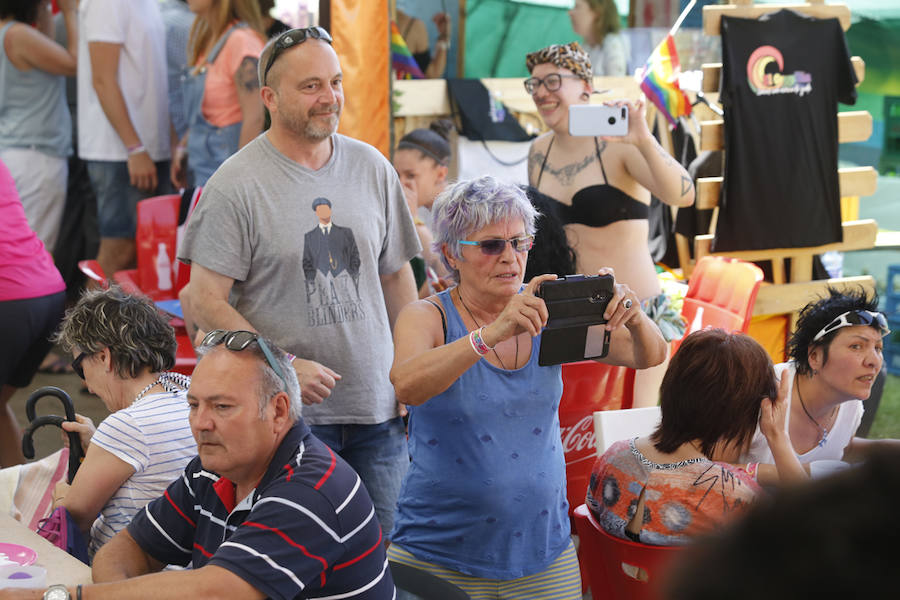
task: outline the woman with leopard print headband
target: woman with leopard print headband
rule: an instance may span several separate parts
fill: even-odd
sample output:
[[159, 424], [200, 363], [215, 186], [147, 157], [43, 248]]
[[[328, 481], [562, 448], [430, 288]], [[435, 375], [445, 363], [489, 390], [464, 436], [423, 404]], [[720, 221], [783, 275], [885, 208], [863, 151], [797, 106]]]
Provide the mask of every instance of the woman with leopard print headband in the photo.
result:
[[[535, 140], [530, 148], [528, 166], [529, 184], [557, 201], [558, 213], [565, 225], [568, 241], [575, 253], [578, 273], [597, 273], [600, 267], [613, 267], [617, 279], [626, 282], [642, 300], [642, 307], [657, 324], [667, 340], [680, 338], [685, 330], [683, 322], [661, 290], [647, 243], [649, 206], [651, 193], [670, 206], [687, 206], [694, 202], [695, 192], [691, 177], [658, 143], [648, 129], [643, 101], [618, 100], [607, 104], [628, 107], [630, 128], [623, 137], [599, 137], [573, 136], [569, 134], [569, 106], [589, 103], [593, 90], [590, 58], [577, 42], [547, 47], [527, 55], [526, 64], [532, 76], [524, 83], [549, 131]], [[655, 405], [658, 401], [658, 389], [668, 361], [659, 366], [638, 372], [635, 379], [635, 406]]]

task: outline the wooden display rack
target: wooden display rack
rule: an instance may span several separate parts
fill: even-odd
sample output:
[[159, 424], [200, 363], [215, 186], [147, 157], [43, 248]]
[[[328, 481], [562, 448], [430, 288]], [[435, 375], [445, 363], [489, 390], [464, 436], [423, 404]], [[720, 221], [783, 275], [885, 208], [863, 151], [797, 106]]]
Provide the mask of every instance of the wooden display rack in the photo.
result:
[[[693, 241], [694, 261], [708, 255], [722, 255], [750, 261], [772, 261], [773, 285], [761, 286], [754, 309], [754, 316], [790, 314], [790, 330], [794, 328], [797, 311], [818, 295], [824, 294], [826, 286], [841, 288], [862, 286], [871, 292], [875, 287], [873, 277], [852, 277], [812, 281], [813, 257], [830, 250], [845, 251], [868, 249], [875, 246], [878, 229], [875, 220], [843, 221], [843, 242], [813, 247], [737, 251], [718, 253], [710, 252], [717, 212], [713, 216], [710, 234], [696, 236]], [[751, 0], [735, 0], [735, 4], [703, 6], [703, 28], [707, 35], [719, 35], [722, 15], [752, 18], [783, 9], [788, 9], [819, 18], [838, 18], [845, 32], [850, 26], [850, 9], [845, 5], [825, 5], [823, 0], [811, 0], [806, 3], [753, 5]], [[872, 195], [876, 190], [877, 172], [873, 167], [839, 168], [840, 196], [844, 199]], [[851, 111], [838, 114], [839, 143], [866, 141], [872, 135], [872, 116], [866, 111]], [[698, 178], [696, 202], [696, 209], [717, 209], [723, 177]], [[700, 151], [724, 150], [724, 120], [717, 119], [701, 121]], [[712, 101], [717, 101], [722, 64], [703, 65], [703, 92]], [[689, 276], [693, 265], [689, 252], [690, 239], [676, 233], [679, 257], [685, 276]], [[865, 65], [860, 57], [852, 57], [851, 61], [860, 83], [865, 75]], [[791, 258], [790, 273], [785, 272], [786, 258]]]

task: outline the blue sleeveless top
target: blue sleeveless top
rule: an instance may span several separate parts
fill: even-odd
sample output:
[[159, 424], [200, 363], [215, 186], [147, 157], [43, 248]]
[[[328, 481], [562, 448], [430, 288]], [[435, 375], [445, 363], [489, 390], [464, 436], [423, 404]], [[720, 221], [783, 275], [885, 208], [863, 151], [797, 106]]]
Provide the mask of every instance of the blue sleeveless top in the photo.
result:
[[[507, 371], [481, 359], [445, 391], [420, 406], [409, 406], [409, 449], [412, 460], [400, 493], [392, 540], [420, 559], [477, 577], [508, 580], [536, 573], [546, 569], [566, 549], [570, 538], [564, 454], [560, 439], [558, 408], [562, 390], [560, 366], [538, 367], [540, 336], [533, 340], [530, 358], [522, 368]], [[438, 294], [447, 317], [447, 341], [453, 341], [469, 334], [447, 291]]]
[[12, 64], [3, 49], [5, 38], [10, 28], [17, 21], [10, 21], [0, 29], [0, 149], [13, 148], [32, 148], [55, 157], [64, 158], [72, 154], [71, 129], [71, 118], [65, 95], [65, 77], [48, 73], [37, 68], [21, 71]]

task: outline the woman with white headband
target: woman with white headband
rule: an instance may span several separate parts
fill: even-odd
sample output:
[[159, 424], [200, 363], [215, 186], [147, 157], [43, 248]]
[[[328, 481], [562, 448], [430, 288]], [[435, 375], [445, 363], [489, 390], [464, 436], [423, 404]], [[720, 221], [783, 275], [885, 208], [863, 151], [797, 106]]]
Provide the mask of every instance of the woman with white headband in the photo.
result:
[[[877, 446], [888, 445], [900, 447], [900, 440], [869, 440], [855, 436], [864, 412], [863, 401], [869, 398], [873, 384], [882, 367], [883, 337], [890, 333], [885, 316], [877, 310], [878, 296], [868, 296], [863, 290], [841, 292], [829, 287], [827, 296], [809, 304], [801, 311], [796, 329], [789, 343], [789, 361], [775, 366], [776, 376], [790, 378], [786, 427], [794, 450], [802, 464], [809, 464], [821, 461], [859, 462]], [[749, 451], [741, 460], [747, 462], [749, 471], [758, 471], [761, 484], [777, 481], [771, 452], [765, 439], [757, 429]]]

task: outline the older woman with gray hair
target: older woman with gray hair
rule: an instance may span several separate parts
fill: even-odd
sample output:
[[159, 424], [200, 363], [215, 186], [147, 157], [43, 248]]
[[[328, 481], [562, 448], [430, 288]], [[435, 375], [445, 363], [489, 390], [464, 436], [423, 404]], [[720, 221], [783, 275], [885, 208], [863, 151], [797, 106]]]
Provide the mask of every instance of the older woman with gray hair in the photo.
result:
[[[562, 390], [560, 366], [538, 366], [539, 336], [549, 317], [545, 303], [536, 293], [542, 282], [557, 278], [554, 274], [536, 276], [523, 287], [526, 260], [533, 243], [535, 211], [521, 189], [488, 176], [455, 184], [440, 195], [433, 206], [434, 245], [457, 285], [432, 297], [409, 304], [400, 313], [395, 328], [395, 354], [391, 377], [399, 401], [410, 405], [409, 444], [412, 461], [402, 487], [389, 554], [392, 560], [430, 571], [472, 594], [486, 587], [502, 591], [486, 597], [572, 598], [581, 598], [579, 569], [570, 536], [564, 462], [557, 411]], [[637, 368], [654, 366], [663, 360], [667, 349], [659, 330], [640, 309], [638, 296], [626, 285], [618, 284], [604, 315], [611, 335], [610, 350], [603, 362]]]
[[63, 428], [79, 433], [86, 456], [71, 485], [61, 484], [56, 489], [54, 504], [64, 506], [82, 531], [90, 534], [89, 547], [90, 555], [128, 524], [135, 513], [165, 490], [197, 453], [188, 422], [189, 409], [186, 398], [190, 377], [167, 371], [174, 366], [176, 343], [173, 329], [150, 299], [130, 295], [115, 287], [109, 289], [86, 292], [64, 318], [57, 340], [74, 358], [72, 367], [112, 413], [95, 430], [90, 419], [77, 415], [78, 423], [64, 423]]

